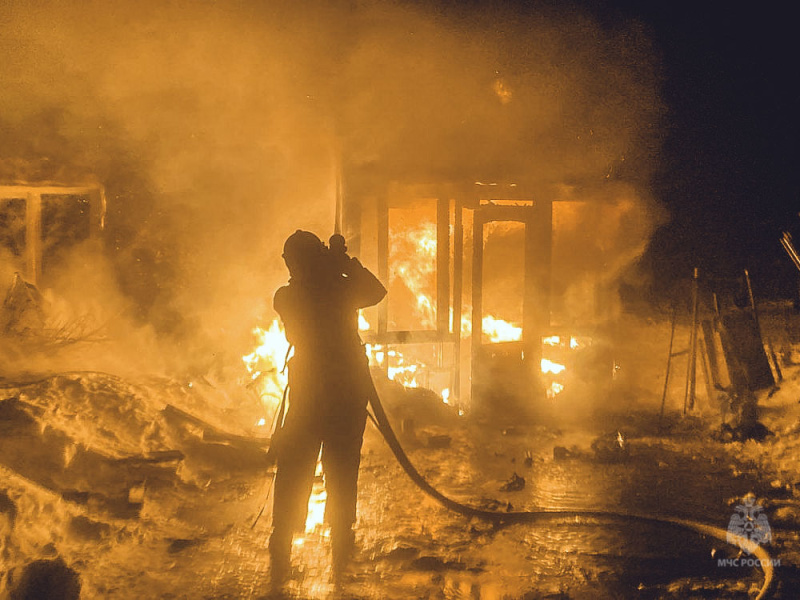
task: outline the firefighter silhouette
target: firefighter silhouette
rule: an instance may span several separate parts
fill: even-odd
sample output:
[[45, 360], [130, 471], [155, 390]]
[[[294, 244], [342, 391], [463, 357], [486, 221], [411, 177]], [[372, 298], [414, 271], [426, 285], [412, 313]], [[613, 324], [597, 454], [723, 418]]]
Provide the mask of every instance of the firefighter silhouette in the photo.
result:
[[314, 233], [298, 230], [285, 241], [283, 257], [290, 274], [290, 281], [274, 294], [274, 307], [282, 321], [287, 339], [295, 351], [288, 364], [289, 375], [288, 408], [282, 428], [276, 433], [274, 441], [277, 463], [273, 505], [273, 529], [269, 544], [273, 582], [278, 582], [288, 574], [293, 535], [303, 530], [318, 457], [321, 453], [327, 496], [325, 519], [331, 528], [332, 557], [335, 570], [346, 565], [353, 548], [358, 471], [371, 382], [367, 357], [358, 332], [358, 310], [378, 303], [386, 296], [386, 290], [379, 280], [355, 258], [348, 256], [342, 236], [331, 237], [329, 249]]
[[770, 542], [772, 538], [771, 529], [766, 516], [763, 512], [763, 507], [755, 503], [755, 497], [750, 494], [743, 498], [743, 504], [736, 505], [734, 514], [730, 518], [728, 529], [727, 541], [732, 544], [737, 545], [748, 554], [752, 553], [756, 546]]

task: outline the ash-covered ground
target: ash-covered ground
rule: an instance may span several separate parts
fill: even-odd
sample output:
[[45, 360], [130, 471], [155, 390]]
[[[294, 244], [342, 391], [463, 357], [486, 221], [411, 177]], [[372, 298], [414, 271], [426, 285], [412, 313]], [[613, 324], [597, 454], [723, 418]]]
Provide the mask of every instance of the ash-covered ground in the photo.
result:
[[[326, 530], [317, 522], [324, 498], [322, 478], [316, 483], [308, 534], [294, 544], [294, 571], [282, 595], [300, 598], [754, 598], [764, 582], [763, 571], [756, 566], [720, 566], [720, 559], [748, 558], [735, 546], [669, 523], [580, 516], [581, 511], [631, 512], [690, 519], [725, 529], [742, 497], [753, 492], [771, 524], [772, 540], [763, 546], [776, 561], [773, 598], [796, 598], [800, 552], [800, 469], [795, 461], [800, 443], [800, 367], [794, 347], [782, 336], [786, 312], [780, 308], [766, 325], [780, 350], [783, 379], [776, 389], [759, 394], [760, 420], [772, 432], [762, 441], [730, 441], [719, 435], [719, 408], [701, 398], [689, 415], [682, 415], [680, 394], [670, 392], [663, 420], [658, 417], [663, 373], [624, 377], [605, 399], [590, 409], [563, 396], [539, 423], [480, 420], [444, 407], [435, 395], [379, 385], [396, 427], [407, 421], [401, 440], [421, 473], [441, 491], [460, 502], [497, 511], [575, 510], [576, 514], [499, 527], [451, 513], [418, 490], [404, 474], [374, 427], [368, 425], [361, 469], [357, 539], [359, 550], [348, 572], [333, 582]], [[202, 377], [172, 377], [61, 370], [52, 372], [6, 374], [0, 398], [0, 588], [5, 598], [26, 579], [26, 567], [35, 561], [57, 561], [80, 586], [81, 599], [202, 598], [263, 598], [272, 596], [266, 545], [271, 520], [269, 495], [272, 479], [261, 405], [247, 388]], [[649, 320], [638, 325], [654, 335], [631, 338], [631, 349], [665, 354], [669, 323]]]

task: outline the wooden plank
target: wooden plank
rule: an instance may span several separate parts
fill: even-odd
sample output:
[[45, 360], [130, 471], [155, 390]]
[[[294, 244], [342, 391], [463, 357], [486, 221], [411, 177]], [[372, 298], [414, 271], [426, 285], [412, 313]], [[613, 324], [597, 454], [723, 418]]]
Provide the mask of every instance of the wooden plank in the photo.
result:
[[441, 332], [434, 330], [407, 330], [403, 331], [397, 331], [375, 332], [369, 331], [361, 332], [362, 342], [374, 345], [428, 343], [433, 343], [454, 342], [457, 335], [449, 332]]
[[27, 277], [32, 284], [38, 285], [41, 280], [42, 241], [41, 214], [41, 195], [32, 191], [26, 195], [26, 237], [25, 241], [27, 270]]
[[[388, 263], [389, 245], [388, 237], [389, 233], [389, 214], [387, 198], [385, 194], [381, 194], [377, 199], [377, 218], [378, 246], [377, 250], [378, 266], [378, 277], [388, 289], [389, 286], [389, 267]], [[384, 300], [378, 305], [378, 332], [383, 333], [387, 332], [388, 316], [388, 301]]]
[[460, 399], [461, 359], [461, 322], [463, 283], [463, 210], [460, 199], [455, 199], [454, 229], [453, 302], [453, 314], [451, 324], [451, 330], [454, 336], [454, 360], [455, 364], [454, 371], [453, 394], [456, 399]]
[[448, 198], [437, 198], [437, 250], [436, 273], [436, 313], [437, 329], [441, 334], [450, 331], [450, 271], [449, 267], [450, 251], [449, 204]]

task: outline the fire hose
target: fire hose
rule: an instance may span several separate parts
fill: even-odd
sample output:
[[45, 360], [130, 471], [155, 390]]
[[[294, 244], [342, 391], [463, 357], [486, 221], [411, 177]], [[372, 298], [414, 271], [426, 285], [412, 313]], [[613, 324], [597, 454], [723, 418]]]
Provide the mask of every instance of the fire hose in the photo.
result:
[[[755, 555], [764, 574], [764, 581], [755, 600], [765, 600], [771, 592], [774, 576], [774, 567], [769, 553], [761, 546], [744, 537], [715, 526], [709, 525], [698, 521], [665, 515], [656, 515], [627, 511], [591, 510], [544, 510], [497, 512], [478, 508], [451, 499], [432, 486], [417, 470], [402, 447], [390, 423], [373, 382], [370, 377], [369, 386], [369, 402], [372, 412], [367, 411], [368, 416], [381, 434], [401, 467], [418, 488], [449, 510], [467, 517], [480, 519], [503, 525], [508, 524], [572, 518], [631, 520], [646, 523], [676, 526], [738, 546]], [[280, 427], [286, 404], [288, 386], [285, 390], [274, 425], [276, 430]], [[250, 528], [254, 528], [264, 511], [269, 498], [269, 492], [266, 500]]]
[[373, 412], [368, 414], [403, 469], [413, 482], [425, 493], [453, 512], [463, 515], [502, 524], [538, 521], [548, 519], [575, 518], [577, 517], [621, 520], [632, 520], [649, 523], [673, 525], [715, 538], [727, 543], [733, 543], [755, 555], [764, 574], [764, 581], [755, 600], [764, 600], [770, 594], [774, 576], [774, 567], [770, 556], [763, 547], [747, 539], [717, 527], [689, 519], [624, 511], [590, 510], [545, 510], [498, 512], [478, 508], [458, 502], [446, 496], [430, 484], [412, 464], [396, 436], [381, 403], [374, 383], [371, 387], [369, 402]]
[[[677, 526], [698, 533], [735, 545], [755, 555], [764, 574], [764, 581], [755, 600], [765, 600], [771, 592], [774, 576], [774, 567], [769, 553], [761, 546], [744, 537], [720, 528], [697, 521], [666, 515], [656, 515], [627, 511], [591, 510], [544, 510], [499, 512], [482, 509], [458, 502], [446, 496], [430, 484], [417, 470], [402, 447], [391, 425], [381, 402], [373, 380], [370, 376], [367, 387], [369, 395], [368, 402], [373, 412], [367, 411], [367, 415], [379, 431], [401, 467], [418, 488], [449, 510], [467, 517], [480, 519], [499, 524], [507, 524], [569, 518], [632, 520], [645, 523]], [[281, 401], [273, 423], [273, 433], [280, 429], [286, 409], [288, 385], [284, 388]], [[250, 528], [254, 528], [265, 510], [272, 488], [270, 484], [267, 497]], [[287, 362], [292, 347], [286, 353]]]

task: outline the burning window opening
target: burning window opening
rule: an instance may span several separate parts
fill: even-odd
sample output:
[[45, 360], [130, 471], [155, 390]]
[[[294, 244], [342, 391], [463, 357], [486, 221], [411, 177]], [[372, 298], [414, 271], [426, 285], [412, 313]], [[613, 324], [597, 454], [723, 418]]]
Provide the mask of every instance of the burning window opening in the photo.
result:
[[507, 221], [490, 221], [484, 224], [482, 234], [483, 252], [482, 293], [481, 301], [482, 311], [481, 327], [482, 333], [481, 343], [502, 343], [522, 340], [523, 328], [524, 268], [525, 225], [519, 222]]
[[438, 271], [437, 266], [438, 245], [435, 201], [423, 200], [408, 209], [389, 208], [388, 213], [389, 242], [388, 255], [389, 266], [387, 312], [388, 330], [434, 330], [437, 326], [437, 305], [436, 300]]

